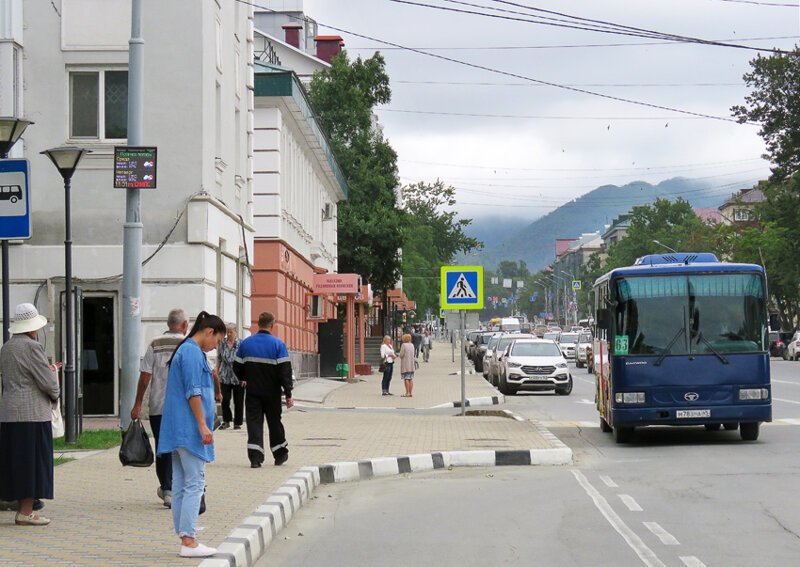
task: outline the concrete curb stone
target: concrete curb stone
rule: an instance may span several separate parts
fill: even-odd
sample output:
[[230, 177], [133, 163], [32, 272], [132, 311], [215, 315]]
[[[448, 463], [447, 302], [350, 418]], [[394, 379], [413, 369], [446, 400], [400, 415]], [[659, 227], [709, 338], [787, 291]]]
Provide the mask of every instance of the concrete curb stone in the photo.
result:
[[[257, 562], [277, 535], [287, 527], [293, 516], [312, 496], [321, 485], [370, 479], [408, 473], [458, 467], [514, 466], [556, 466], [573, 464], [573, 451], [542, 425], [534, 421], [533, 425], [553, 446], [549, 449], [456, 451], [446, 451], [395, 457], [384, 457], [358, 461], [333, 463], [317, 466], [302, 467], [236, 528], [230, 534], [219, 547], [216, 555], [201, 562], [199, 567], [251, 567]], [[507, 411], [510, 417], [519, 420], [523, 419]]]

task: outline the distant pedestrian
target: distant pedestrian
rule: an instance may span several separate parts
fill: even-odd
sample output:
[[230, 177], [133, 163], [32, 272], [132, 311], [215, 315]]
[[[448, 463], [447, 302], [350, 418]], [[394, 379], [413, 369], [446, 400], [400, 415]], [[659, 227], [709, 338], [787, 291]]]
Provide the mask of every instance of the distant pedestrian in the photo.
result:
[[384, 368], [381, 386], [383, 396], [392, 395], [389, 391], [390, 384], [392, 377], [393, 369], [393, 365], [397, 355], [394, 350], [391, 337], [386, 335], [380, 350], [381, 360]]
[[157, 454], [172, 456], [172, 511], [174, 528], [181, 541], [180, 557], [207, 557], [215, 554], [217, 550], [199, 543], [196, 538], [196, 527], [201, 501], [205, 488], [205, 465], [214, 460], [213, 425], [215, 407], [215, 387], [211, 371], [205, 353], [215, 349], [225, 334], [225, 324], [220, 318], [202, 311], [198, 316], [188, 336], [178, 345], [168, 363], [169, 369]]
[[[218, 376], [222, 393], [222, 400], [223, 422], [219, 429], [226, 429], [230, 427], [232, 420], [234, 429], [241, 429], [243, 423], [244, 407], [244, 390], [233, 369], [233, 365], [240, 342], [237, 336], [237, 329], [235, 324], [229, 322], [226, 326], [226, 336], [220, 343], [217, 349], [217, 365], [215, 371]], [[230, 405], [233, 400], [234, 411], [232, 415]]]
[[[149, 387], [149, 420], [156, 446], [159, 445], [161, 423], [167, 387], [168, 368], [167, 364], [178, 346], [184, 340], [188, 327], [188, 321], [184, 310], [176, 308], [169, 312], [167, 320], [168, 330], [151, 341], [140, 364], [140, 373], [135, 402], [130, 414], [132, 420], [139, 419], [145, 393]], [[172, 455], [167, 453], [156, 456], [155, 470], [159, 481], [157, 494], [162, 500], [165, 507], [170, 507], [172, 500]]]
[[422, 336], [417, 328], [413, 328], [411, 336], [411, 341], [413, 345], [414, 353], [414, 357], [418, 359], [419, 355], [422, 341]]
[[34, 499], [53, 499], [54, 491], [52, 420], [52, 409], [61, 395], [56, 373], [61, 364], [49, 364], [43, 347], [37, 340], [37, 332], [47, 324], [47, 319], [40, 315], [33, 304], [23, 303], [16, 307], [14, 320], [9, 327], [13, 336], [0, 348], [0, 370], [4, 395], [0, 401], [0, 482], [0, 500], [17, 501], [18, 505], [15, 521], [17, 525], [38, 526], [50, 524], [50, 520], [33, 512]]
[[406, 393], [401, 397], [412, 397], [413, 393], [413, 381], [416, 367], [415, 350], [412, 341], [412, 336], [406, 333], [403, 337], [403, 343], [398, 354], [401, 359], [401, 375]]
[[432, 337], [427, 329], [424, 332], [422, 339], [423, 362], [429, 362], [430, 352], [432, 348]]
[[261, 467], [265, 457], [264, 440], [264, 420], [266, 416], [269, 438], [269, 447], [276, 466], [282, 465], [288, 460], [289, 450], [284, 427], [281, 420], [282, 408], [282, 392], [285, 396], [287, 409], [293, 408], [294, 402], [292, 396], [293, 379], [291, 363], [286, 345], [283, 341], [271, 334], [275, 319], [273, 313], [263, 312], [259, 315], [257, 333], [245, 339], [240, 343], [234, 363], [234, 371], [246, 391], [247, 450], [252, 469]]

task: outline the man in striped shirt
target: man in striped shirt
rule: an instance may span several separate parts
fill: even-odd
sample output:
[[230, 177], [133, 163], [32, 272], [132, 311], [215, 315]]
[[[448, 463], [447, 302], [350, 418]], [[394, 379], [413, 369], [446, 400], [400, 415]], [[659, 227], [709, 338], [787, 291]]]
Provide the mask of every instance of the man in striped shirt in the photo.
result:
[[275, 316], [268, 312], [263, 312], [259, 316], [257, 333], [241, 341], [233, 366], [234, 371], [246, 392], [245, 406], [248, 438], [247, 445], [248, 455], [252, 468], [260, 468], [265, 458], [263, 425], [265, 416], [269, 432], [270, 449], [276, 466], [284, 464], [288, 459], [288, 445], [283, 424], [281, 420], [282, 407], [281, 398], [283, 393], [286, 398], [287, 409], [293, 407], [292, 390], [292, 368], [287, 348], [284, 342], [271, 334]]

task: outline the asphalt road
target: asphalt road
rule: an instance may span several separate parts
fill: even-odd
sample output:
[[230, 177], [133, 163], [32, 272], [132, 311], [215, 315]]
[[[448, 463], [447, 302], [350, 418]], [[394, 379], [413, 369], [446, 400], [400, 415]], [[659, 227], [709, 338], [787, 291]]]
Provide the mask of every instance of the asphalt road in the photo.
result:
[[593, 402], [593, 376], [574, 367], [575, 386], [572, 395], [526, 394], [509, 397], [507, 407], [518, 414], [541, 421], [574, 450], [575, 466], [465, 469], [325, 487], [302, 509], [259, 565], [404, 565], [408, 564], [467, 565], [517, 565], [777, 566], [800, 565], [800, 364], [774, 359], [772, 365], [774, 423], [763, 425], [758, 442], [742, 442], [737, 431], [708, 432], [701, 427], [639, 429], [631, 444], [616, 445], [611, 435], [600, 432]]

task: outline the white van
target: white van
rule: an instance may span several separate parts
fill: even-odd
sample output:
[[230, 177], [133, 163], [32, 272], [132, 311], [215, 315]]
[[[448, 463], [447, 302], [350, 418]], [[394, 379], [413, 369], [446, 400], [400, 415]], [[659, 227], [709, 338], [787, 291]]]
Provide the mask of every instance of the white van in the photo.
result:
[[511, 317], [502, 318], [497, 330], [504, 332], [520, 332], [521, 327], [520, 322], [517, 318]]

